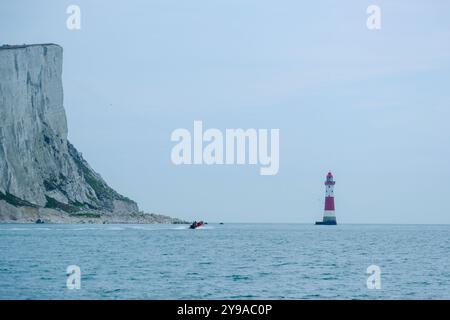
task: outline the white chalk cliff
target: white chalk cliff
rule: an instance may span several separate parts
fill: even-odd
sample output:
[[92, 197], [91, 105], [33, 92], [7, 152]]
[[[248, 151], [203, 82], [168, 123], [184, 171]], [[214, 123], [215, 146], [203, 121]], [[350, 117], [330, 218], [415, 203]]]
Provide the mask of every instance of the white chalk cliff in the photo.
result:
[[42, 45], [0, 46], [0, 221], [31, 221], [35, 219], [47, 220], [51, 222], [69, 222], [84, 219], [107, 221], [145, 222], [147, 216], [139, 212], [137, 203], [121, 195], [108, 186], [98, 173], [94, 171], [75, 148], [67, 139], [67, 123], [63, 103], [62, 68], [63, 51], [60, 46], [53, 44], [40, 44]]

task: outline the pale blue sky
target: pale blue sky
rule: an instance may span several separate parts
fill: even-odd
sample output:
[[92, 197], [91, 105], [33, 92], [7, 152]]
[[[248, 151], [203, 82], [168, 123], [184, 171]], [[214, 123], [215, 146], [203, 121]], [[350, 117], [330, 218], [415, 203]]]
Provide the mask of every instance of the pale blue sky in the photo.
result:
[[[450, 212], [447, 205], [450, 194], [450, 91], [450, 1], [297, 1], [227, 0], [154, 1], [74, 1], [4, 1], [0, 3], [0, 42], [11, 44], [54, 42], [64, 47], [63, 81], [70, 139], [90, 163], [114, 188], [137, 201], [143, 210], [162, 213], [187, 219], [233, 222], [312, 222], [322, 215], [325, 175], [331, 168], [337, 181], [335, 191], [338, 223], [450, 223]], [[206, 128], [280, 128], [280, 170], [277, 176], [260, 176], [255, 166], [174, 166], [170, 160], [170, 133], [177, 128], [192, 128], [193, 120], [202, 120]], [[382, 30], [372, 32], [366, 28], [366, 7], [371, 4], [380, 5], [382, 12]], [[66, 7], [77, 3], [82, 11], [81, 31], [66, 30]]]

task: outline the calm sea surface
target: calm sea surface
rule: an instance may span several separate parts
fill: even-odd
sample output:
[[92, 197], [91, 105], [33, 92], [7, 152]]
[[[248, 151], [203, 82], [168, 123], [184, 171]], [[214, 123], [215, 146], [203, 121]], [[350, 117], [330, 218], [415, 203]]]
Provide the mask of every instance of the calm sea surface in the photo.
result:
[[[211, 224], [203, 229], [189, 230], [186, 226], [170, 225], [47, 225], [0, 224], [0, 299], [381, 299], [450, 299], [450, 226], [382, 225], [354, 225], [320, 226], [297, 224]], [[81, 290], [69, 290], [66, 286], [66, 269], [70, 264], [81, 267]], [[366, 283], [367, 277], [366, 270], [369, 265], [378, 265], [381, 269], [381, 290], [368, 290]]]

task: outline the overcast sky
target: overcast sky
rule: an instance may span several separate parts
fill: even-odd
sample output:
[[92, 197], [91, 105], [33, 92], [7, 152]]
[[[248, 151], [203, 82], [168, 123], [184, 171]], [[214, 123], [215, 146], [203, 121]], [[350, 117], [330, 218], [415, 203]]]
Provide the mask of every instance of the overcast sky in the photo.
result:
[[[93, 167], [115, 189], [138, 202], [142, 210], [189, 219], [231, 222], [313, 222], [322, 216], [325, 174], [331, 169], [336, 179], [335, 195], [337, 223], [450, 223], [450, 212], [447, 205], [450, 195], [450, 1], [297, 1], [230, 0], [148, 1], [15, 1], [0, 2], [0, 42], [11, 44], [55, 42], [64, 47], [63, 84], [70, 139]], [[280, 128], [280, 170], [276, 176], [260, 176], [258, 166], [174, 166], [170, 159], [172, 131], [181, 127], [193, 131], [193, 120], [202, 120], [205, 128]], [[66, 29], [66, 9], [72, 3], [81, 7], [81, 30]], [[381, 7], [381, 30], [370, 30], [366, 28], [367, 8], [372, 3]]]

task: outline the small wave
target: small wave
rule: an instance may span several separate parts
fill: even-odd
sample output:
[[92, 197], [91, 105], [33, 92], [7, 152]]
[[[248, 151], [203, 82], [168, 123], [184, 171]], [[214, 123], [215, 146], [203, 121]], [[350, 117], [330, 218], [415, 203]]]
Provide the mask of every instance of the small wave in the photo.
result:
[[227, 276], [227, 278], [229, 278], [233, 280], [233, 281], [237, 281], [250, 280], [250, 276], [234, 274], [230, 276]]
[[37, 227], [27, 227], [29, 228], [23, 227], [24, 228], [18, 227], [14, 227], [12, 228], [1, 228], [0, 231], [45, 231], [56, 230], [51, 228]]
[[107, 228], [106, 229], [106, 230], [113, 231], [119, 231], [126, 230], [122, 227], [109, 227]]
[[130, 229], [137, 230], [151, 230], [153, 229], [143, 226], [129, 226], [126, 228]]
[[179, 226], [171, 228], [169, 229], [174, 230], [184, 230], [189, 229], [189, 226], [185, 225], [181, 226]]
[[123, 290], [118, 288], [116, 289], [104, 290], [103, 292], [104, 294], [108, 294], [117, 293], [122, 291]]
[[0, 229], [2, 231], [32, 231], [36, 230], [41, 231], [45, 231], [52, 230], [51, 228], [37, 227], [27, 227], [29, 228], [23, 227], [15, 227], [11, 228], [4, 228]]
[[278, 263], [272, 264], [272, 266], [277, 267], [291, 265], [295, 265], [299, 263], [295, 262], [280, 262], [282, 263]]
[[323, 297], [319, 294], [308, 294], [304, 296], [303, 295], [302, 299], [318, 299]]
[[254, 295], [248, 294], [250, 295], [239, 295], [231, 296], [227, 297], [230, 299], [239, 300], [254, 299], [259, 297]]
[[213, 226], [205, 225], [203, 226], [202, 226], [198, 228], [194, 229], [197, 230], [206, 230], [215, 229]]
[[0, 230], [4, 231], [26, 231], [31, 229], [28, 228], [7, 228], [3, 229]]

